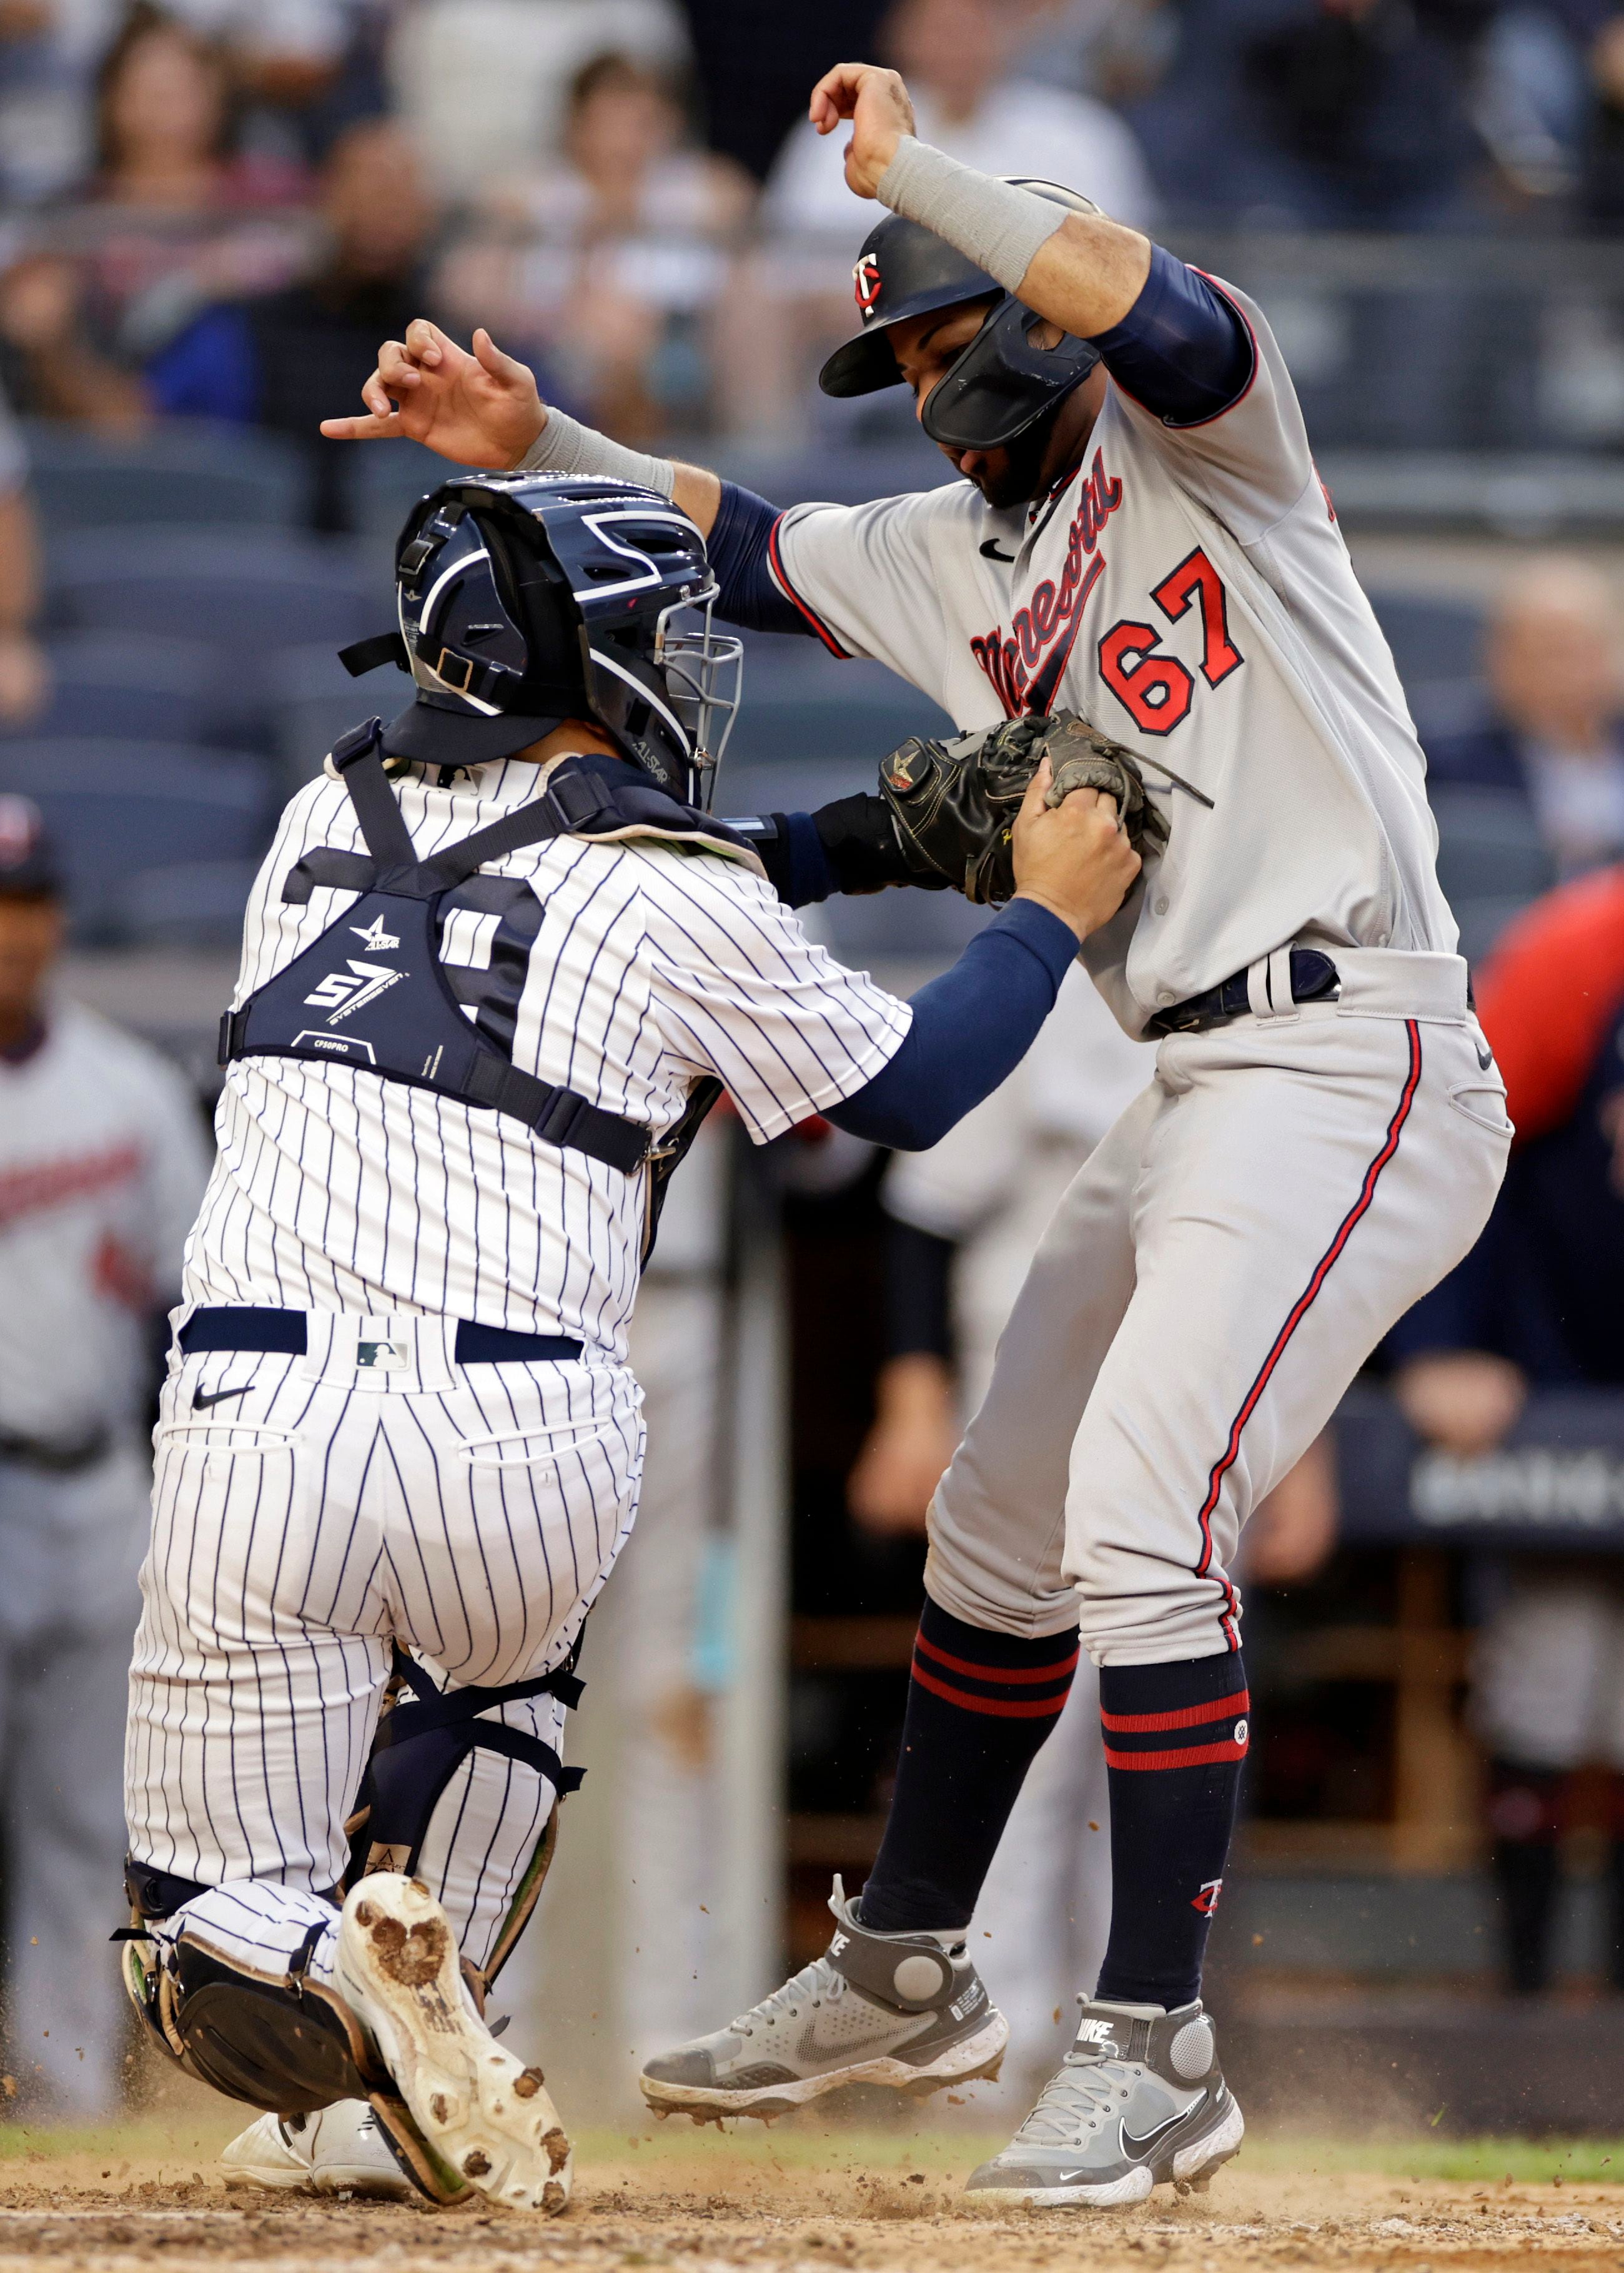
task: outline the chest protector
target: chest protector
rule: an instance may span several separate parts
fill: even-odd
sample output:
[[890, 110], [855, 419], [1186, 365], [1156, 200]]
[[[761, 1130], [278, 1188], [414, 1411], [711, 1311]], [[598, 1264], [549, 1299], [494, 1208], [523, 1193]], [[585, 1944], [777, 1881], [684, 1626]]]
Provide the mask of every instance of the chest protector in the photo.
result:
[[502, 1042], [472, 1019], [440, 955], [447, 897], [502, 918], [529, 887], [477, 874], [485, 861], [565, 835], [614, 840], [654, 838], [705, 847], [755, 863], [743, 837], [660, 790], [632, 763], [595, 754], [568, 758], [552, 772], [544, 792], [463, 840], [420, 859], [378, 752], [382, 727], [377, 719], [341, 738], [331, 755], [354, 805], [366, 853], [324, 846], [306, 852], [284, 879], [282, 902], [307, 904], [314, 888], [334, 888], [360, 895], [316, 940], [221, 1021], [219, 1063], [271, 1054], [344, 1065], [516, 1119], [543, 1143], [582, 1152], [626, 1174], [651, 1167], [647, 1256], [665, 1186], [722, 1088], [714, 1078], [694, 1084], [682, 1118], [655, 1147], [650, 1129], [513, 1066], [511, 1022]]

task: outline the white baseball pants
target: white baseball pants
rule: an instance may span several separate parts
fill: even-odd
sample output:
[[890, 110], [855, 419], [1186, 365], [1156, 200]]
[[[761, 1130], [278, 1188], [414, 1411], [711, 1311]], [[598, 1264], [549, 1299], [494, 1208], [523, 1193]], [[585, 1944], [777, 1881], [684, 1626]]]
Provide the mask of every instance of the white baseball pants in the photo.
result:
[[[311, 1312], [304, 1356], [213, 1352], [172, 1359], [158, 1426], [153, 1542], [141, 1576], [144, 1606], [131, 1671], [125, 1791], [135, 1859], [210, 1886], [258, 1879], [307, 1898], [333, 1888], [348, 1862], [343, 1826], [355, 1802], [397, 1638], [445, 1685], [505, 1685], [561, 1664], [632, 1526], [643, 1451], [639, 1391], [626, 1369], [580, 1362], [455, 1365], [453, 1322], [433, 1317], [362, 1317]], [[459, 1767], [436, 1809], [420, 1866], [475, 1964], [484, 1963], [553, 1805], [553, 1788], [533, 1767], [481, 1748]], [[564, 1712], [547, 1696], [498, 1707], [490, 1715], [559, 1746]]]
[[1241, 1602], [1227, 1571], [1245, 1519], [1315, 1439], [1365, 1357], [1399, 1317], [1466, 1253], [1482, 1229], [1502, 1176], [1510, 1137], [1501, 1080], [1466, 1001], [1466, 965], [1458, 957], [1338, 949], [1339, 1001], [1291, 1005], [1278, 955], [1249, 973], [1252, 1011], [1218, 1029], [1161, 1043], [1152, 1081], [1091, 1156], [1060, 1203], [1000, 1341], [992, 1386], [937, 1494], [932, 1514], [927, 1591], [953, 1615], [989, 1630], [1042, 1636], [1081, 1621], [1082, 1643], [1098, 1664], [1182, 1661], [1236, 1647]]

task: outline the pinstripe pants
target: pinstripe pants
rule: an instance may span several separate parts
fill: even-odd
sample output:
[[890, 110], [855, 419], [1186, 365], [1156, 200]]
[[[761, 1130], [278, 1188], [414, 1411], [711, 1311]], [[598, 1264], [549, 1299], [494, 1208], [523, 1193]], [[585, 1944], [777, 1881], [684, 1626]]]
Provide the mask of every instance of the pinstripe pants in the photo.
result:
[[[425, 1316], [367, 1318], [311, 1312], [306, 1354], [174, 1354], [157, 1429], [153, 1527], [131, 1673], [125, 1799], [134, 1858], [212, 1887], [258, 1879], [307, 1896], [333, 1888], [348, 1861], [343, 1824], [354, 1806], [397, 1638], [447, 1686], [510, 1684], [564, 1661], [632, 1524], [643, 1452], [640, 1391], [626, 1369], [595, 1362], [455, 1365], [451, 1322]], [[481, 1748], [459, 1767], [438, 1806], [420, 1866], [475, 1963], [483, 1964], [554, 1802], [551, 1786], [529, 1766]], [[563, 1708], [546, 1696], [499, 1707], [490, 1715], [559, 1745]]]

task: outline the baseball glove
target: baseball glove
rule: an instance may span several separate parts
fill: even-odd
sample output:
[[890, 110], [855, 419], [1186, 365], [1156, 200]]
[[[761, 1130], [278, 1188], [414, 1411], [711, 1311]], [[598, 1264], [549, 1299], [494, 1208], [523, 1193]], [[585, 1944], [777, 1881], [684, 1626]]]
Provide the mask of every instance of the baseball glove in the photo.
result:
[[1051, 760], [1052, 781], [1045, 802], [1055, 807], [1074, 790], [1089, 786], [1115, 799], [1122, 826], [1137, 852], [1159, 851], [1168, 841], [1168, 821], [1146, 794], [1139, 761], [1130, 750], [1096, 730], [1074, 711], [1048, 716], [1024, 716], [945, 742], [911, 738], [882, 761], [879, 783], [909, 871], [921, 881], [945, 879], [975, 904], [1007, 902], [1015, 892], [1011, 831], [1028, 788], [1045, 754]]

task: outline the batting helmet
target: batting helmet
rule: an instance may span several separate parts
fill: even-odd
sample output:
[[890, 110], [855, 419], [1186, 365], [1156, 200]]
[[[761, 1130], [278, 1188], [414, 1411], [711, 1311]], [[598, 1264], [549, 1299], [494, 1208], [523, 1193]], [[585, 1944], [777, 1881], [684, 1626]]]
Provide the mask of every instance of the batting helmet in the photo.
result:
[[614, 479], [533, 474], [463, 474], [420, 499], [404, 526], [395, 556], [400, 634], [345, 650], [343, 659], [356, 672], [393, 659], [408, 670], [418, 686], [415, 701], [385, 730], [386, 753], [427, 762], [471, 764], [515, 754], [570, 717], [594, 720], [625, 755], [683, 802], [707, 805], [737, 704], [743, 644], [711, 627], [716, 587], [699, 529], [664, 495]]
[[[926, 396], [920, 420], [932, 439], [952, 447], [981, 450], [1007, 446], [1056, 409], [1101, 360], [1090, 342], [1066, 334], [1050, 350], [1034, 346], [1029, 335], [1041, 319], [939, 236], [917, 223], [890, 214], [869, 234], [852, 273], [862, 330], [829, 356], [819, 376], [822, 392], [839, 398], [864, 394], [899, 382], [901, 377], [888, 334], [900, 322], [990, 294], [994, 299], [981, 328]], [[1100, 208], [1072, 190], [1043, 181], [1009, 177], [1013, 184], [1069, 211], [1091, 214]]]

